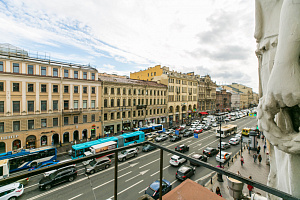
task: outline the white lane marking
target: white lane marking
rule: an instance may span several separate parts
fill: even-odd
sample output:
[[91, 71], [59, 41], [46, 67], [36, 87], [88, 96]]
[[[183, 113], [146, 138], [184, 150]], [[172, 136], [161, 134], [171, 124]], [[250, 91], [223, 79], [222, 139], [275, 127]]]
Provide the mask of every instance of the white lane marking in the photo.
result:
[[170, 184], [173, 185], [176, 181], [177, 183], [177, 179], [175, 180]]
[[140, 191], [139, 194], [143, 192], [145, 192], [145, 190], [149, 187], [146, 187], [146, 188]]
[[[156, 172], [150, 176], [153, 176], [159, 173], [159, 171]], [[171, 165], [166, 166], [168, 167], [163, 168], [163, 170], [164, 170], [171, 166]]]
[[189, 156], [195, 153], [196, 152], [193, 152], [189, 154], [187, 155]]
[[80, 169], [76, 170], [79, 171], [86, 169], [84, 168], [82, 168]]
[[[106, 185], [106, 184], [111, 182], [115, 180], [113, 179], [109, 181], [107, 181], [107, 182], [97, 186], [92, 189], [94, 190], [98, 188], [104, 186], [102, 185]], [[125, 176], [126, 175], [130, 174], [131, 173], [133, 172], [131, 171], [129, 172], [124, 174], [120, 176], [118, 176], [118, 179]]]
[[161, 159], [159, 158], [157, 159], [152, 161], [138, 168], [140, 168], [140, 169], [150, 164], [152, 164], [152, 163], [157, 161]]
[[124, 168], [120, 170], [117, 171], [120, 172], [126, 169], [134, 166], [138, 164], [139, 163], [133, 163], [135, 164], [130, 164], [129, 166]]
[[[133, 187], [136, 185], [140, 184], [140, 183], [144, 181], [142, 180], [140, 181], [125, 189], [118, 193], [116, 194], [119, 195], [124, 192]], [[111, 200], [114, 196], [111, 196], [113, 197], [110, 197]]]
[[168, 156], [172, 154], [170, 153], [167, 154]]
[[190, 141], [185, 142], [188, 143], [192, 141]]
[[27, 189], [34, 186], [38, 185], [38, 183], [36, 184], [34, 184], [30, 186], [27, 186], [23, 189]]
[[70, 200], [72, 200], [82, 195], [84, 193], [82, 193], [69, 199]]
[[137, 175], [130, 178], [125, 181], [126, 182], [127, 182], [139, 176], [141, 176], [148, 172], [150, 169], [146, 170], [141, 172]]
[[79, 175], [77, 176], [82, 175], [86, 173], [80, 173], [82, 174], [77, 174]]

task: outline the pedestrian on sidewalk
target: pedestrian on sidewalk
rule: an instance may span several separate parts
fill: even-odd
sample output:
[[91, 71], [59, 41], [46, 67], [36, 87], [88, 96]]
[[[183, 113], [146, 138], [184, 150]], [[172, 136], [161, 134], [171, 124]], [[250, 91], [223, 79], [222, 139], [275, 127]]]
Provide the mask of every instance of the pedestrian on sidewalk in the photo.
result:
[[251, 151], [249, 143], [248, 146], [248, 152], [250, 155], [250, 149]]
[[257, 148], [257, 154], [260, 154], [261, 147], [259, 145]]
[[264, 154], [266, 149], [266, 144], [264, 144], [263, 148], [264, 146]]
[[[247, 185], [247, 187], [249, 191], [249, 196], [251, 197], [252, 192], [254, 187], [251, 185]], [[249, 179], [252, 180], [252, 178], [253, 177], [249, 176]]]
[[242, 167], [244, 163], [244, 159], [242, 155], [241, 157], [241, 165]]
[[259, 163], [260, 164], [262, 160], [262, 157], [259, 153], [258, 157]]
[[241, 174], [238, 170], [237, 173], [237, 174], [241, 176]]
[[253, 159], [254, 157], [254, 162], [256, 162], [257, 156], [256, 152], [255, 154], [254, 152]]
[[216, 194], [222, 197], [219, 186], [217, 186], [216, 190]]
[[60, 147], [62, 147], [62, 144], [60, 140]]

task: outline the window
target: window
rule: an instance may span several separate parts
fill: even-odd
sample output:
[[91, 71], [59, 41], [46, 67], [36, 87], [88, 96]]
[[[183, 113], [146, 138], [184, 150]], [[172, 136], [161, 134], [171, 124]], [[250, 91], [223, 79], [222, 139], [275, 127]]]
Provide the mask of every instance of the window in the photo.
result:
[[123, 95], [126, 95], [126, 90], [127, 89], [123, 88]]
[[28, 92], [34, 92], [34, 84], [28, 84]]
[[128, 92], [129, 95], [131, 95], [131, 89], [129, 89]]
[[117, 88], [117, 94], [120, 95], [120, 88]]
[[69, 101], [68, 100], [64, 100], [64, 110], [69, 110]]
[[128, 106], [131, 106], [131, 99], [128, 99]]
[[86, 95], [87, 91], [87, 87], [83, 87], [83, 93], [85, 93]]
[[4, 91], [4, 82], [0, 82], [0, 91]]
[[133, 99], [133, 106], [136, 106], [136, 99]]
[[53, 93], [58, 93], [58, 85], [53, 85]]
[[95, 87], [90, 88], [92, 89], [92, 94], [95, 94]]
[[13, 112], [15, 113], [16, 112], [20, 112], [20, 101], [13, 101]]
[[27, 68], [27, 74], [31, 74], [32, 76], [33, 72], [33, 65], [28, 65]]
[[153, 76], [153, 73], [151, 71], [151, 76]]
[[120, 112], [117, 112], [117, 119], [120, 119]]
[[128, 118], [131, 118], [131, 111], [128, 111]]
[[78, 93], [78, 86], [74, 86], [74, 93]]
[[149, 78], [149, 74], [148, 72], [148, 76]]
[[53, 118], [53, 127], [57, 127], [58, 125], [58, 118]]
[[67, 78], [69, 77], [69, 70], [65, 69], [64, 70], [64, 77]]
[[123, 99], [123, 103], [122, 106], [126, 106], [126, 99]]
[[3, 72], [3, 61], [0, 61], [0, 71]]
[[122, 118], [125, 118], [125, 112], [122, 112]]
[[0, 122], [0, 133], [3, 133], [4, 131], [4, 122]]
[[83, 108], [86, 109], [87, 109], [87, 100], [83, 100]]
[[74, 124], [78, 124], [78, 116], [74, 116]]
[[108, 107], [107, 103], [107, 99], [104, 99], [104, 106], [105, 108]]
[[19, 64], [17, 63], [13, 63], [13, 73], [19, 73]]
[[0, 101], [0, 113], [4, 113], [4, 101]]
[[58, 110], [58, 100], [53, 100], [53, 110]]
[[108, 90], [107, 87], [104, 87], [104, 94], [108, 94]]
[[42, 84], [41, 87], [41, 92], [47, 92], [47, 85], [46, 84]]
[[107, 118], [107, 113], [105, 113], [104, 115], [104, 119], [106, 122]]
[[34, 129], [34, 120], [28, 120], [28, 130], [33, 129]]
[[53, 75], [54, 77], [58, 77], [58, 68], [53, 68]]
[[114, 113], [111, 113], [111, 120], [115, 119], [114, 118]]
[[41, 101], [41, 111], [47, 111], [47, 101]]
[[136, 89], [133, 90], [133, 95], [136, 95]]
[[13, 131], [20, 131], [20, 121], [13, 121]]
[[74, 100], [74, 109], [78, 109], [78, 100]]
[[133, 117], [137, 116], [136, 115], [136, 111], [133, 111]]
[[83, 72], [83, 79], [87, 79], [87, 72]]
[[114, 94], [114, 88], [111, 88], [111, 94]]
[[156, 76], [156, 72], [154, 72], [154, 76]]
[[77, 79], [78, 79], [78, 71], [74, 71], [74, 78]]
[[94, 80], [95, 80], [95, 73], [92, 73], [91, 75], [91, 79]]
[[27, 105], [28, 112], [34, 112], [34, 101], [29, 101], [28, 100]]
[[117, 105], [119, 108], [120, 104], [120, 99], [117, 99]]
[[13, 83], [13, 91], [15, 92], [19, 92], [19, 83]]
[[87, 123], [87, 115], [83, 115], [83, 123]]
[[94, 122], [95, 122], [95, 114], [92, 114], [91, 117], [91, 121]]
[[41, 127], [43, 128], [47, 127], [47, 119], [41, 119]]
[[41, 74], [42, 76], [46, 76], [46, 67], [41, 67]]
[[91, 100], [91, 108], [93, 108], [94, 110], [95, 106], [95, 100]]
[[64, 117], [64, 125], [68, 125], [69, 123], [69, 117]]
[[64, 86], [64, 93], [68, 93], [68, 90], [69, 86]]

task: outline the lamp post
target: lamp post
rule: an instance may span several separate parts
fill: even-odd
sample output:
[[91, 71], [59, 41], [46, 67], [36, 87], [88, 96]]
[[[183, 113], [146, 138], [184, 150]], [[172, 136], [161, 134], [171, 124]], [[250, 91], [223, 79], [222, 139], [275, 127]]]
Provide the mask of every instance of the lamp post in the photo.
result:
[[[220, 154], [219, 158], [220, 156], [220, 160], [219, 164], [220, 168], [222, 168], [221, 155], [221, 146], [222, 148], [221, 144], [222, 140], [221, 139], [221, 121], [222, 123], [221, 119], [219, 119], [220, 125], [219, 135], [220, 139], [220, 151], [219, 152]], [[218, 173], [218, 179], [216, 179], [220, 182], [223, 182], [222, 174], [220, 173]]]

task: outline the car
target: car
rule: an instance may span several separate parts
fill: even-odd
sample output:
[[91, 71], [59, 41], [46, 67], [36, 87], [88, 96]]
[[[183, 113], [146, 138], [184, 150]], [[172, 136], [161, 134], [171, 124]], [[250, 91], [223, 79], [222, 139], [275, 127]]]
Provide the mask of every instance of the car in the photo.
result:
[[191, 166], [185, 165], [183, 166], [181, 166], [177, 171], [175, 176], [176, 178], [177, 179], [181, 181], [183, 181], [187, 179], [188, 178], [189, 178], [195, 174], [195, 172], [196, 168]]
[[229, 118], [224, 118], [226, 119], [223, 121], [228, 122], [231, 120]]
[[[44, 177], [46, 177], [58, 170], [70, 167], [74, 166], [73, 167], [77, 166], [75, 165], [77, 164], [73, 164], [60, 168], [56, 169], [45, 172], [44, 173]], [[73, 159], [65, 159], [67, 160], [60, 161], [60, 163], [71, 161]]]
[[204, 126], [203, 130], [210, 130], [212, 128], [209, 126]]
[[240, 119], [240, 116], [238, 115], [235, 116], [236, 119]]
[[181, 140], [181, 136], [175, 135], [172, 137], [171, 137], [170, 141], [173, 142]]
[[[225, 142], [221, 142], [221, 149], [225, 149], [230, 148], [230, 144]], [[218, 144], [218, 149], [220, 149], [220, 144]]]
[[[28, 183], [30, 179], [31, 178], [25, 178], [21, 179], [15, 182], [21, 183], [23, 186], [26, 186]], [[1, 197], [1, 196], [0, 195], [0, 197]]]
[[204, 129], [202, 128], [206, 125], [201, 124], [197, 126], [196, 129]]
[[235, 138], [231, 138], [229, 141], [229, 144], [234, 145], [240, 144], [239, 143], [239, 139]]
[[234, 138], [236, 138], [240, 140], [241, 140], [242, 135], [241, 134], [238, 134], [234, 135]]
[[178, 166], [188, 161], [186, 159], [176, 155], [173, 155], [170, 159], [169, 164], [170, 162], [170, 165], [174, 166]]
[[151, 138], [155, 139], [159, 134], [157, 133], [148, 133], [147, 136], [147, 138]]
[[191, 122], [187, 122], [186, 125], [187, 126], [191, 126]]
[[89, 174], [92, 174], [102, 169], [106, 169], [110, 167], [111, 165], [111, 159], [110, 159], [107, 157], [100, 157], [102, 158], [94, 159], [93, 160], [89, 162], [89, 164], [85, 166], [85, 172]]
[[183, 144], [180, 144], [182, 145], [177, 145], [179, 146], [175, 147], [175, 151], [179, 151], [179, 152], [183, 153], [187, 151], [189, 151], [189, 147], [187, 145]]
[[193, 136], [194, 133], [192, 131], [188, 131], [184, 133], [183, 136], [184, 137], [188, 137]]
[[64, 167], [52, 172], [49, 176], [43, 177], [39, 182], [39, 189], [43, 190], [47, 190], [51, 189], [54, 185], [57, 185], [63, 182], [69, 181], [70, 182], [74, 180], [77, 176], [77, 170], [75, 166], [71, 165], [71, 166]]
[[[160, 181], [161, 180], [157, 180], [155, 181], [151, 184], [150, 185], [145, 191], [145, 194], [147, 194], [153, 198], [153, 199], [157, 200], [159, 197]], [[171, 192], [172, 186], [168, 180], [164, 179], [162, 181], [162, 196], [169, 192], [170, 190]]]
[[231, 121], [235, 121], [237, 119], [235, 117], [231, 117]]
[[154, 138], [150, 137], [149, 136], [146, 140], [150, 142], [154, 142], [156, 140]]
[[220, 157], [220, 153], [217, 154], [216, 159], [217, 162], [225, 163], [226, 161], [230, 159], [231, 155], [231, 153], [223, 151], [221, 153], [221, 160]]
[[168, 136], [164, 134], [159, 135], [161, 136], [156, 137], [155, 141], [158, 142], [163, 141], [168, 139]]
[[191, 127], [187, 130], [192, 131], [196, 130], [196, 126], [193, 126]]
[[217, 123], [213, 123], [212, 126], [213, 127], [217, 127], [218, 126]]
[[143, 146], [142, 151], [145, 152], [151, 151], [155, 149], [156, 149], [156, 147], [149, 144], [147, 144]]
[[136, 157], [138, 154], [137, 149], [135, 148], [131, 149], [129, 149], [121, 151], [118, 155], [118, 160], [120, 161], [124, 161], [122, 162], [127, 161], [125, 160], [132, 157]]
[[181, 129], [185, 129], [186, 128], [186, 124], [182, 124], [180, 127]]
[[[194, 153], [196, 154], [191, 155], [191, 157], [200, 161], [207, 162], [207, 156], [205, 155], [203, 155], [199, 153]], [[190, 165], [199, 166], [201, 166], [199, 164], [195, 163], [192, 161], [190, 161]]]
[[194, 133], [202, 133], [203, 131], [203, 129], [198, 129], [194, 130]]
[[183, 134], [189, 131], [188, 130], [188, 129], [183, 129], [178, 133]]
[[205, 147], [207, 148], [203, 150], [203, 154], [209, 157], [213, 157], [211, 156], [215, 155], [219, 153], [219, 150], [215, 148], [211, 147]]
[[17, 183], [13, 183], [2, 186], [0, 186], [0, 199], [7, 200], [11, 200], [16, 199], [22, 195], [24, 191], [24, 187], [23, 184], [19, 183], [15, 182]]
[[30, 168], [29, 169], [28, 171], [32, 171], [38, 169], [39, 169], [50, 166], [54, 165], [59, 163], [59, 161], [44, 161], [46, 162], [41, 162], [37, 164], [37, 165]]
[[194, 122], [199, 124], [200, 122], [200, 120], [194, 120], [196, 121]]

